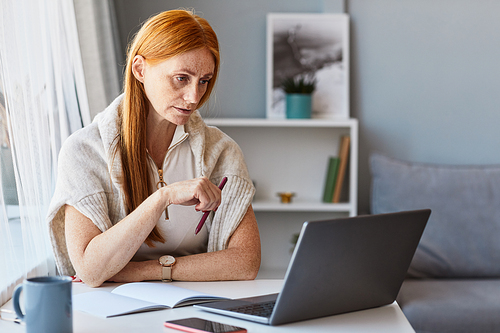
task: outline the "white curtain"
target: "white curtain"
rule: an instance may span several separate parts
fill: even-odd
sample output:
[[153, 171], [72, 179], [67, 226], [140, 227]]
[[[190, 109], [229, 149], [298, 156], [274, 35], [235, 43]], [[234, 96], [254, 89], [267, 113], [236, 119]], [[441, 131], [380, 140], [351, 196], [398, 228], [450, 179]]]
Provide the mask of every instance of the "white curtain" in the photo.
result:
[[0, 187], [0, 305], [10, 298], [14, 286], [27, 277], [54, 274], [55, 270], [45, 217], [55, 184], [57, 157], [61, 144], [69, 134], [91, 122], [72, 0], [2, 0], [0, 6], [0, 96], [1, 124], [5, 135], [1, 135], [2, 155], [2, 180], [12, 179], [17, 191], [17, 206], [6, 193], [13, 190], [4, 184]]
[[74, 0], [76, 18], [86, 84], [89, 101], [90, 114], [93, 116], [105, 109], [117, 96], [120, 92], [121, 88], [120, 83], [120, 72], [124, 63], [124, 52], [119, 42], [117, 23], [116, 25], [114, 2], [111, 0]]

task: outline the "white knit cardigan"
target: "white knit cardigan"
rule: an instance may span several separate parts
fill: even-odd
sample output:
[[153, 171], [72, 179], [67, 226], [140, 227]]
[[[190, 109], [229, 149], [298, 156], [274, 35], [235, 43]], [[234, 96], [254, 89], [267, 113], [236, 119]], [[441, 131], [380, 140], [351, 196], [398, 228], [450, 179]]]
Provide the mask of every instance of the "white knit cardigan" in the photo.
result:
[[[103, 233], [126, 216], [122, 185], [121, 159], [119, 154], [112, 156], [112, 145], [118, 130], [117, 125], [118, 107], [123, 98], [123, 94], [116, 99], [102, 112], [96, 116], [92, 124], [72, 134], [64, 143], [59, 155], [57, 183], [53, 197], [48, 211], [47, 220], [57, 266], [61, 274], [74, 276], [75, 272], [68, 255], [65, 236], [65, 221], [64, 204], [71, 205], [92, 221]], [[216, 213], [206, 223], [209, 233], [209, 237], [207, 250], [211, 252], [225, 249], [231, 236], [239, 224], [251, 203], [255, 190], [247, 170], [241, 150], [233, 140], [217, 128], [206, 125], [197, 110], [185, 126], [185, 130], [189, 135], [188, 139], [194, 155], [196, 177], [208, 177], [214, 184], [218, 184], [224, 176], [229, 177], [222, 196], [222, 202]]]

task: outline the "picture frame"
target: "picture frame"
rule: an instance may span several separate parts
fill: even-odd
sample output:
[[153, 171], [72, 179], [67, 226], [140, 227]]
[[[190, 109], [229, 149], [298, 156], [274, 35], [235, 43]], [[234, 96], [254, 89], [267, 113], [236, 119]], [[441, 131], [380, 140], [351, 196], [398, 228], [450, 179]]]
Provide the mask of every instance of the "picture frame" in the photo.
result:
[[341, 119], [346, 119], [350, 117], [349, 106], [349, 15], [342, 13], [268, 13], [267, 18], [267, 55], [266, 114], [267, 118], [285, 119], [285, 94], [280, 84], [287, 78], [294, 77], [314, 76], [316, 83], [316, 89], [312, 96], [312, 118]]

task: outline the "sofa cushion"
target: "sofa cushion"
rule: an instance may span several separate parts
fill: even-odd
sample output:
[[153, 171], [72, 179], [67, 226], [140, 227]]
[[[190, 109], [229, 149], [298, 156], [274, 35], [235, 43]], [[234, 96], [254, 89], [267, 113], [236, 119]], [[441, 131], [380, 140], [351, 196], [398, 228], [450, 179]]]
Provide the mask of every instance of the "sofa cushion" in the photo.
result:
[[407, 279], [402, 286], [397, 300], [407, 318], [417, 333], [434, 333], [441, 332], [466, 333], [478, 332], [485, 333], [500, 332], [500, 298], [498, 294], [500, 283], [500, 279], [472, 279], [468, 280], [454, 279]]
[[409, 274], [418, 277], [500, 277], [500, 166], [453, 166], [410, 163], [392, 159], [379, 154], [373, 154], [370, 158], [370, 167], [372, 175], [371, 208], [373, 214], [426, 208], [430, 208], [432, 213], [410, 267]]

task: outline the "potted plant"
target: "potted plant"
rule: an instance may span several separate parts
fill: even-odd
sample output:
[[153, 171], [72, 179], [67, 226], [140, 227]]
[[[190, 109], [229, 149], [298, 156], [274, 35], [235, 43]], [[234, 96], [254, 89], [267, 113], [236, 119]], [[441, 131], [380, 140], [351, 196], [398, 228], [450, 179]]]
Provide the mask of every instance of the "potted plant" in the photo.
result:
[[310, 118], [312, 109], [312, 93], [314, 92], [316, 85], [316, 81], [314, 77], [302, 75], [285, 79], [282, 83], [282, 87], [286, 95], [286, 112], [287, 118]]

